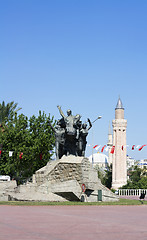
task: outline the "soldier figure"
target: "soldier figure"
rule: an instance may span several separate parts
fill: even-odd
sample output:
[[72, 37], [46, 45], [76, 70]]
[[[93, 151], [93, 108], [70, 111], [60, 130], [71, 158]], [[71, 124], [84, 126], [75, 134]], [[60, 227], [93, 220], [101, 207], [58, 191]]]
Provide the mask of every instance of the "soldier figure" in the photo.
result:
[[87, 143], [86, 138], [88, 134], [89, 129], [92, 127], [92, 124], [89, 118], [88, 119], [89, 126], [88, 128], [86, 123], [82, 124], [82, 129], [81, 127], [79, 136], [78, 145], [78, 155], [80, 156], [84, 156], [85, 154], [86, 145]]
[[60, 119], [57, 123], [55, 128], [52, 126], [50, 122], [49, 121], [50, 126], [54, 132], [55, 134], [56, 141], [55, 143], [56, 155], [56, 159], [60, 159], [64, 154], [64, 150], [65, 136], [65, 129], [61, 127], [62, 125], [61, 126], [61, 121]]

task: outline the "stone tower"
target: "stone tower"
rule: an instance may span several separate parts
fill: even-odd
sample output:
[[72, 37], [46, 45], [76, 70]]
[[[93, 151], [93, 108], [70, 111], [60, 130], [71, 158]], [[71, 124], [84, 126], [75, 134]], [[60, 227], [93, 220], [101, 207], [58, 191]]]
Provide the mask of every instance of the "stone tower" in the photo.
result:
[[109, 147], [108, 154], [108, 165], [110, 166], [112, 163], [112, 157], [113, 157], [111, 153], [110, 154], [111, 150], [111, 149], [113, 145], [113, 140], [111, 128], [110, 122], [109, 124], [108, 136], [108, 140], [107, 145]]
[[115, 146], [115, 150], [113, 155], [112, 166], [112, 188], [117, 189], [120, 187], [121, 187], [127, 183], [127, 177], [126, 158], [126, 134], [127, 120], [124, 119], [124, 110], [121, 99], [119, 97], [115, 110], [115, 120], [112, 121], [113, 131], [113, 146]]

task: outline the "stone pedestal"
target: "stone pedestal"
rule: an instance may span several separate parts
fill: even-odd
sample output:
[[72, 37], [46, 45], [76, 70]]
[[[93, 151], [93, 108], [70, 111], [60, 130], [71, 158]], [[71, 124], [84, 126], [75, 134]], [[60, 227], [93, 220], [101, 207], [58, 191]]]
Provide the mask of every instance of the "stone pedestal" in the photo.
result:
[[[100, 179], [98, 179], [97, 172], [92, 166], [88, 159], [89, 158], [78, 157], [71, 155], [69, 156], [64, 156], [59, 160], [54, 161], [50, 161], [46, 166], [38, 170], [33, 176], [33, 182], [18, 186], [12, 194], [11, 192], [11, 199], [15, 200], [44, 201], [80, 201], [95, 202], [99, 200], [104, 201], [117, 201], [119, 198], [108, 189], [102, 185]], [[82, 186], [86, 187], [83, 192]]]

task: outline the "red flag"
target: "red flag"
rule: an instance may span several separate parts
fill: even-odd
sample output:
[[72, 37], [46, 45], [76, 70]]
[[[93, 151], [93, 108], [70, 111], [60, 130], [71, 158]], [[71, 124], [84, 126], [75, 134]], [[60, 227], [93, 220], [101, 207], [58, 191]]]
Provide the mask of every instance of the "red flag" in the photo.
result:
[[40, 153], [39, 158], [40, 156], [40, 160], [42, 160], [42, 153]]
[[106, 146], [107, 145], [104, 145], [101, 150], [102, 153], [103, 151]]
[[96, 145], [92, 148], [95, 148], [99, 145]]
[[133, 151], [134, 149], [135, 145], [133, 145], [132, 148]]
[[111, 152], [110, 153], [114, 154], [115, 147], [114, 145], [111, 149]]
[[21, 151], [19, 157], [21, 160], [22, 158], [23, 153]]
[[124, 150], [124, 146], [122, 146], [122, 150]]
[[137, 150], [141, 151], [144, 146], [147, 146], [145, 145], [147, 144], [143, 145]]

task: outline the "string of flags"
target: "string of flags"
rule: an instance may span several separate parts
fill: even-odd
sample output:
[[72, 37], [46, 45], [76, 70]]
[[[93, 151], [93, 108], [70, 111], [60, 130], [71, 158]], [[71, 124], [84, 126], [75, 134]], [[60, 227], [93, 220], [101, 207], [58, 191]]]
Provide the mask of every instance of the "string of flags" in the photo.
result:
[[[105, 145], [103, 146], [99, 145], [95, 145], [94, 147], [93, 145], [93, 149], [96, 149], [94, 150], [99, 151], [103, 153], [104, 149], [107, 153], [110, 148], [110, 153], [114, 154], [115, 150], [115, 146], [110, 147], [110, 146]], [[147, 146], [147, 144], [143, 144], [145, 145], [136, 145], [138, 146], [133, 145], [131, 146], [131, 150], [139, 149], [137, 150], [140, 151], [146, 146]], [[129, 145], [123, 145], [121, 146], [116, 146], [120, 148], [121, 148], [121, 149], [123, 152], [125, 148], [129, 147]], [[9, 157], [12, 157], [13, 156], [13, 152], [15, 151], [9, 151]], [[22, 159], [23, 153], [24, 152], [20, 152], [19, 155], [19, 159]], [[39, 155], [40, 160], [42, 160], [43, 155], [41, 152]], [[0, 156], [1, 158], [2, 151], [1, 149], [0, 152]], [[54, 152], [50, 151], [48, 152], [51, 154]], [[89, 144], [86, 146], [91, 147], [91, 145]]]
[[[105, 149], [106, 153], [109, 149], [111, 149], [110, 152], [111, 153], [113, 154], [115, 150], [115, 146], [109, 147], [111, 146], [107, 146], [105, 145], [101, 147], [102, 146], [100, 145], [96, 145], [92, 147], [94, 148], [92, 149], [98, 150], [96, 151], [100, 150], [102, 153]], [[146, 145], [147, 147], [147, 144], [143, 144], [145, 145], [140, 145], [134, 146], [136, 145], [131, 146], [131, 150], [135, 150], [135, 148], [139, 150], [137, 151], [141, 151]], [[123, 145], [121, 146], [116, 146], [120, 148], [121, 148], [121, 149], [123, 152], [125, 148], [129, 147], [129, 145]], [[92, 145], [87, 145], [90, 146]], [[100, 149], [101, 148], [101, 151]]]
[[[12, 157], [13, 155], [13, 151], [9, 151], [9, 157]], [[23, 152], [20, 152], [19, 154], [19, 158], [22, 159]], [[1, 149], [0, 152], [0, 158], [1, 156], [3, 151]]]
[[[10, 158], [11, 156], [12, 158], [14, 151], [9, 151], [8, 152]], [[19, 152], [19, 159], [22, 159], [23, 153], [24, 152]], [[43, 153], [39, 153], [39, 157], [41, 161], [43, 157]], [[2, 154], [2, 152], [6, 152], [8, 151], [1, 150], [0, 151], [0, 158]], [[51, 150], [48, 152], [51, 154], [53, 154], [53, 151]]]

